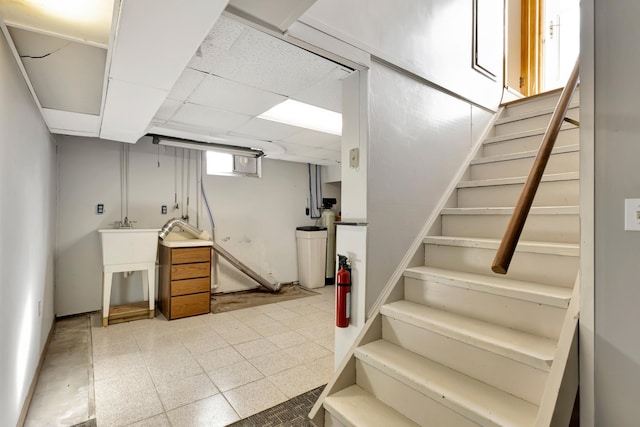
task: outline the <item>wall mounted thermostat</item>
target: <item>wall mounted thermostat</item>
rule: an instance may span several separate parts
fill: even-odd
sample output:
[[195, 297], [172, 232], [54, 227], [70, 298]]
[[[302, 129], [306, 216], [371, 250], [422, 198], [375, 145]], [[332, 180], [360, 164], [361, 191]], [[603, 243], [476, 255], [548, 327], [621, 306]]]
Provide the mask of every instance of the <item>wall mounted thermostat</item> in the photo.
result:
[[640, 231], [640, 199], [625, 199], [625, 230], [630, 231]]
[[97, 214], [104, 214], [104, 204], [97, 204], [96, 211]]

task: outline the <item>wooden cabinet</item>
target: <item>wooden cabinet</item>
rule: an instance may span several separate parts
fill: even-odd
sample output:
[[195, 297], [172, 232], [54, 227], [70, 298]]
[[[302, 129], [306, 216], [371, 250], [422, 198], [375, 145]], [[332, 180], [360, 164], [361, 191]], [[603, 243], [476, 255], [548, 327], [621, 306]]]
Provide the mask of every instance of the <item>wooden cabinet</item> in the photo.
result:
[[168, 320], [209, 313], [210, 309], [211, 293], [210, 285], [211, 257], [211, 247], [177, 247], [171, 248], [160, 244], [159, 251], [160, 269], [158, 299], [158, 308]]

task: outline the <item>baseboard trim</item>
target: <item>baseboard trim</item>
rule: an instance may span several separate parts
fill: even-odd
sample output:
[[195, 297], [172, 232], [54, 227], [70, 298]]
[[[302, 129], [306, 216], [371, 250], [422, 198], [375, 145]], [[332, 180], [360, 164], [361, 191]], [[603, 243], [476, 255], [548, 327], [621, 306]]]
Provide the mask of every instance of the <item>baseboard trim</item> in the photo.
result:
[[37, 384], [38, 379], [40, 375], [41, 371], [50, 343], [52, 339], [56, 320], [54, 316], [51, 325], [45, 345], [40, 356], [39, 362], [33, 377], [29, 388], [28, 393], [23, 404], [20, 416], [16, 425], [16, 427], [23, 427], [26, 420], [27, 415]]

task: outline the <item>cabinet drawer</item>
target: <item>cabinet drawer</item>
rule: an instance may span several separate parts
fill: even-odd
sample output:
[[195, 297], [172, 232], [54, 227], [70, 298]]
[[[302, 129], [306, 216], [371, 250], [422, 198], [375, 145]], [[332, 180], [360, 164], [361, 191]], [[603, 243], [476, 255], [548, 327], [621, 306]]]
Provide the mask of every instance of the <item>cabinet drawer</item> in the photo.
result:
[[179, 265], [175, 265], [171, 267], [171, 281], [186, 279], [206, 277], [210, 276], [210, 262], [203, 262], [205, 263], [183, 264]]
[[203, 293], [172, 297], [171, 300], [171, 318], [173, 319], [201, 314], [209, 313], [210, 309], [210, 295], [208, 291]]
[[211, 247], [198, 247], [196, 248], [176, 248], [172, 249], [171, 256], [171, 261], [172, 265], [179, 264], [209, 262], [211, 257]]
[[202, 277], [204, 278], [189, 279], [185, 280], [173, 281], [171, 283], [171, 296], [185, 295], [203, 292], [209, 292], [210, 288], [210, 281], [209, 277]]

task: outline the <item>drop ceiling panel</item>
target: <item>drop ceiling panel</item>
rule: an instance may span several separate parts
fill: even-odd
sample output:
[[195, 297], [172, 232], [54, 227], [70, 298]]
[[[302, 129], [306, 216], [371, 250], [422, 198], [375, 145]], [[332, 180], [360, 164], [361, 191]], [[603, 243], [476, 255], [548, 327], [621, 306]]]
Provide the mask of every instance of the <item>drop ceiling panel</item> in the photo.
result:
[[169, 94], [169, 97], [175, 100], [186, 101], [187, 99], [204, 79], [207, 75], [204, 73], [187, 67], [173, 86]]
[[45, 108], [88, 114], [100, 114], [106, 57], [107, 52], [105, 49], [25, 30], [7, 27], [41, 106]]
[[194, 104], [188, 103], [183, 105], [173, 117], [171, 122], [175, 122], [189, 125], [193, 125], [221, 132], [227, 132], [234, 128], [238, 127], [249, 120], [250, 116], [230, 112]]
[[43, 114], [46, 122], [52, 133], [56, 133], [78, 135], [97, 137], [99, 135], [100, 123], [100, 116], [62, 111], [43, 108]]
[[183, 105], [182, 101], [175, 100], [173, 99], [167, 98], [161, 106], [154, 117], [154, 121], [166, 121], [170, 120], [179, 108]]
[[188, 6], [181, 2], [149, 0], [129, 0], [123, 2], [110, 74], [112, 78], [169, 91], [188, 62], [227, 4], [227, 0], [190, 0]]
[[297, 155], [302, 155], [316, 149], [313, 147], [305, 146], [297, 144], [281, 141], [276, 142], [286, 149], [286, 154]]
[[340, 162], [341, 158], [341, 153], [334, 151], [322, 149], [315, 149], [315, 150], [305, 153], [305, 156], [314, 158], [335, 163]]
[[237, 113], [255, 116], [261, 114], [270, 108], [286, 100], [286, 97], [241, 84], [212, 75], [206, 77], [193, 94], [189, 98], [189, 102], [212, 107]]
[[114, 6], [114, 0], [91, 0], [75, 1], [72, 10], [63, 2], [47, 0], [42, 1], [26, 0], [12, 0], [10, 1], [0, 1], [0, 14], [6, 24], [26, 28], [37, 29], [42, 32], [87, 42], [105, 47], [108, 45]]
[[293, 99], [337, 112], [341, 112], [342, 108], [341, 102], [342, 98], [342, 80], [351, 73], [337, 65], [323, 80], [315, 84], [305, 88], [291, 96]]
[[316, 0], [263, 0], [259, 1], [251, 0], [231, 0], [229, 3], [229, 8], [232, 12], [261, 21], [282, 31], [286, 30], [300, 16], [309, 8], [314, 4]]
[[331, 134], [312, 130], [302, 130], [302, 131], [291, 135], [282, 141], [312, 147], [318, 147], [334, 146], [341, 143], [341, 136]]
[[247, 136], [262, 139], [275, 141], [284, 139], [296, 133], [303, 131], [304, 129], [297, 127], [258, 118], [254, 118], [241, 126], [234, 128], [231, 134], [243, 136]]

